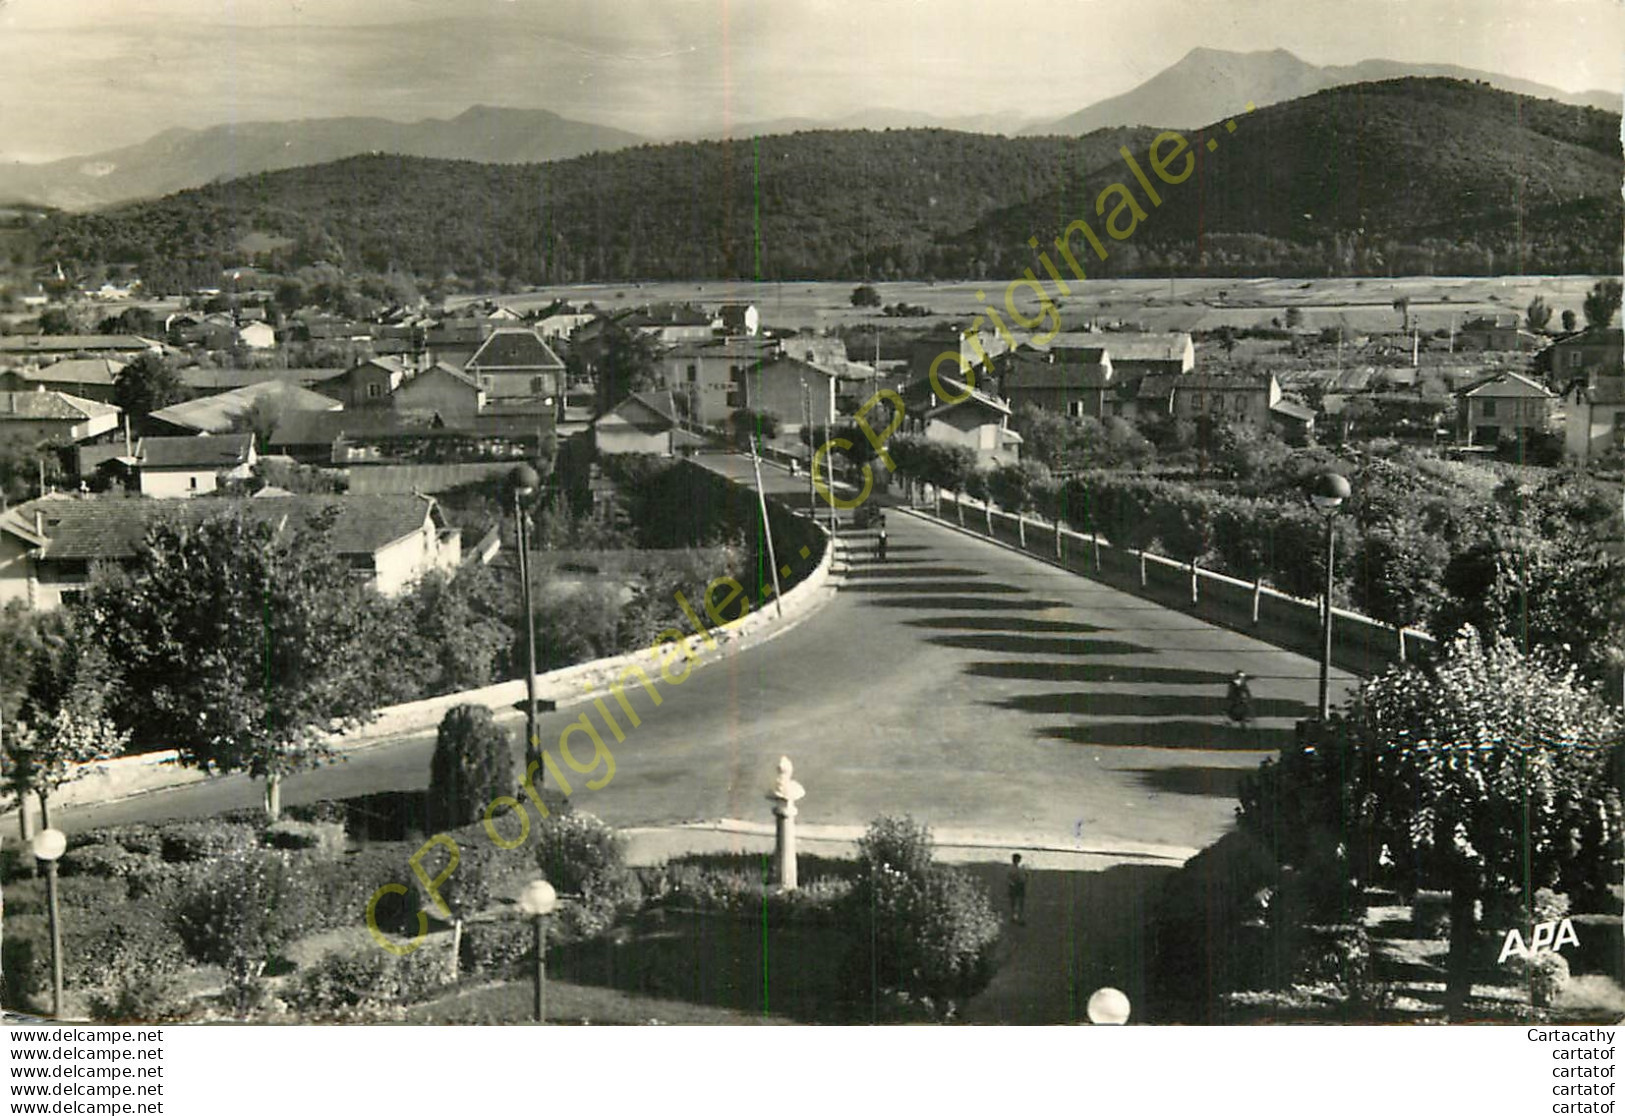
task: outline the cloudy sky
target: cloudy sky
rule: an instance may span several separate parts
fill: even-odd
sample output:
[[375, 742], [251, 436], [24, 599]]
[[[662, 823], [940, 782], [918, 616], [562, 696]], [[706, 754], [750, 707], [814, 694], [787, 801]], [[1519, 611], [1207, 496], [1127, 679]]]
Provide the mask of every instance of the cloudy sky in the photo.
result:
[[1508, 74], [1570, 90], [1625, 89], [1625, 6], [1616, 0], [1030, 0], [562, 0], [0, 0], [0, 158], [27, 161], [87, 153], [139, 141], [167, 128], [256, 120], [371, 114], [406, 121], [457, 114], [474, 103], [537, 108], [658, 137], [719, 131], [733, 123], [793, 116], [829, 119], [879, 106], [953, 116], [998, 113], [1050, 120], [1135, 86], [1198, 46], [1237, 50], [1285, 48], [1318, 65], [1379, 58], [1450, 63]]

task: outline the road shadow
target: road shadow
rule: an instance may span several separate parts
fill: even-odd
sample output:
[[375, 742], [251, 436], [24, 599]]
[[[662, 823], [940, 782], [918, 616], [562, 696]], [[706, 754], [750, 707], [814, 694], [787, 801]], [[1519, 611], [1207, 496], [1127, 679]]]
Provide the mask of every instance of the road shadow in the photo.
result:
[[[871, 601], [868, 607], [892, 608], [917, 610], [968, 611], [985, 611], [1016, 610], [1037, 612], [1068, 608], [1066, 602], [1052, 599], [1032, 598], [1013, 599], [1009, 597], [947, 596], [930, 595], [917, 597], [898, 594]], [[965, 588], [965, 593], [974, 593], [983, 588], [973, 583]]]
[[848, 575], [848, 580], [861, 579], [894, 580], [933, 577], [986, 577], [986, 572], [966, 567], [921, 565], [915, 568], [892, 569], [890, 560], [885, 563], [875, 563], [860, 571], [855, 571]]
[[1016, 654], [1111, 655], [1144, 653], [1146, 649], [1138, 645], [1114, 639], [1076, 638], [1052, 638], [1015, 634], [983, 634], [929, 637], [929, 642], [944, 646], [972, 650]]
[[1216, 720], [1136, 720], [1099, 722], [1049, 727], [1042, 731], [1045, 736], [1082, 745], [1101, 746], [1122, 746], [1211, 751], [1277, 751], [1291, 746], [1296, 738], [1292, 727], [1275, 728], [1256, 725], [1244, 728]]
[[1006, 631], [1019, 632], [1067, 632], [1090, 633], [1106, 630], [1098, 626], [1084, 622], [1054, 620], [1031, 617], [1012, 618], [974, 616], [933, 617], [908, 620], [902, 622], [912, 627], [936, 630]]
[[1139, 782], [1148, 789], [1157, 792], [1193, 796], [1238, 799], [1243, 780], [1254, 773], [1257, 769], [1202, 766], [1176, 766], [1167, 768], [1135, 769], [1121, 769], [1136, 776]]
[[[961, 593], [985, 593], [1018, 595], [1030, 593], [1028, 589], [988, 580], [976, 581], [968, 580], [954, 581], [950, 580], [911, 582], [901, 580], [887, 584], [891, 580], [876, 577], [874, 583], [848, 584], [845, 589], [852, 592], [901, 594], [906, 593], [954, 594]], [[872, 574], [877, 571], [866, 571]]]
[[[990, 703], [1003, 708], [1038, 714], [1069, 714], [1098, 717], [1224, 717], [1228, 710], [1223, 695], [1146, 694], [1103, 691], [1081, 691], [1072, 693], [1043, 693], [1010, 697]], [[1311, 714], [1311, 707], [1295, 701], [1271, 699], [1255, 699], [1253, 703], [1254, 716], [1300, 719]]]
[[1127, 664], [1113, 661], [1091, 662], [1046, 660], [1034, 661], [1014, 660], [974, 661], [963, 668], [965, 672], [974, 676], [1062, 683], [1184, 684], [1221, 686], [1232, 677], [1224, 672]]

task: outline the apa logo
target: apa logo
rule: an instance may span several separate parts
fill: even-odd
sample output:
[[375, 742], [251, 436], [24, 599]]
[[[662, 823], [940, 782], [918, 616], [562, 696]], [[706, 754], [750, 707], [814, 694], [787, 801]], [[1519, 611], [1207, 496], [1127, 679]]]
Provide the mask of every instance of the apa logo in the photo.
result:
[[1515, 928], [1507, 932], [1499, 958], [1498, 964], [1515, 955], [1531, 957], [1545, 946], [1556, 953], [1564, 944], [1571, 943], [1578, 946], [1578, 938], [1570, 919], [1566, 917], [1559, 922], [1546, 922], [1535, 924], [1527, 946], [1519, 931]]

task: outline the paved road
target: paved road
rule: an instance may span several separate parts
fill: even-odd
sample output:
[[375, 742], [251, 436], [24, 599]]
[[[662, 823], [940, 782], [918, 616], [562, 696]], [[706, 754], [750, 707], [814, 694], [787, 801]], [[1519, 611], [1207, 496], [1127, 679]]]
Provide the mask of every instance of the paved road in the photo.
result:
[[[1238, 777], [1289, 739], [1292, 721], [1312, 712], [1318, 671], [1314, 662], [1081, 578], [938, 524], [895, 512], [888, 516], [891, 557], [874, 561], [871, 535], [862, 535], [848, 579], [831, 604], [778, 639], [695, 672], [656, 708], [636, 697], [644, 721], [615, 744], [616, 777], [598, 792], [576, 784], [576, 806], [621, 826], [722, 819], [769, 820], [764, 794], [780, 754], [790, 755], [807, 794], [800, 807], [804, 825], [851, 826], [885, 813], [910, 812], [940, 829], [1022, 844], [1097, 850], [1136, 844], [1196, 848], [1213, 840], [1232, 821]], [[355, 755], [345, 764], [289, 780], [284, 801], [295, 802], [425, 786], [433, 735], [427, 731]], [[131, 820], [206, 814], [259, 801], [258, 786], [235, 778], [68, 813], [67, 829]], [[1245, 733], [1224, 723], [1222, 708], [1226, 678], [1239, 666], [1252, 674], [1260, 721]], [[549, 743], [590, 704], [545, 717], [541, 737]], [[805, 485], [774, 469], [769, 490], [805, 492]], [[743, 477], [749, 465], [737, 458], [712, 463]]]

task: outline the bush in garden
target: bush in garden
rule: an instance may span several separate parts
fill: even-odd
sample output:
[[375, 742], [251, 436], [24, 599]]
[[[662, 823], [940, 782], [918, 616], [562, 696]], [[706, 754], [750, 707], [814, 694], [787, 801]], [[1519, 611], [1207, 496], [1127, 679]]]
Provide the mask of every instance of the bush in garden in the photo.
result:
[[999, 919], [986, 892], [963, 870], [933, 863], [929, 830], [909, 817], [877, 819], [859, 842], [860, 870], [851, 894], [851, 924], [855, 928], [851, 958], [854, 974], [866, 974], [881, 988], [927, 1002], [939, 1018], [951, 1017], [958, 1005], [984, 988], [994, 972], [992, 951], [1000, 932]]
[[454, 829], [480, 821], [493, 798], [513, 795], [518, 783], [509, 733], [495, 724], [488, 708], [467, 703], [448, 710], [440, 725], [431, 765], [429, 808], [431, 826], [438, 830]]
[[559, 893], [573, 895], [610, 890], [627, 874], [625, 866], [625, 840], [604, 822], [589, 814], [573, 814], [542, 819], [535, 827], [536, 864]]
[[337, 953], [323, 958], [293, 980], [280, 996], [292, 1011], [307, 1019], [331, 1018], [352, 1020], [395, 1017], [408, 1004], [432, 997], [448, 982], [448, 961], [441, 950], [422, 949], [401, 957], [369, 946], [356, 953]]
[[294, 872], [282, 854], [249, 849], [226, 855], [199, 872], [182, 894], [175, 915], [176, 929], [187, 952], [196, 961], [222, 965], [227, 971], [227, 1001], [240, 1012], [257, 1006], [263, 996], [262, 978], [266, 968], [303, 928], [290, 914], [299, 910], [294, 900], [298, 888]]
[[308, 822], [283, 819], [273, 824], [262, 833], [261, 840], [266, 847], [287, 851], [306, 852], [319, 859], [335, 859], [345, 852], [346, 836], [342, 822]]
[[238, 853], [253, 846], [257, 841], [257, 827], [249, 824], [212, 819], [203, 821], [177, 823], [161, 827], [159, 833], [162, 860], [171, 863], [191, 863], [214, 860], [221, 857]]
[[923, 875], [934, 861], [931, 830], [908, 815], [897, 817], [882, 817], [872, 822], [857, 845], [865, 873], [872, 873], [885, 866], [909, 875]]
[[173, 1023], [184, 1019], [192, 1012], [192, 1003], [183, 978], [179, 973], [164, 969], [141, 969], [126, 974], [90, 997], [90, 1014], [95, 1021], [115, 1023]]

